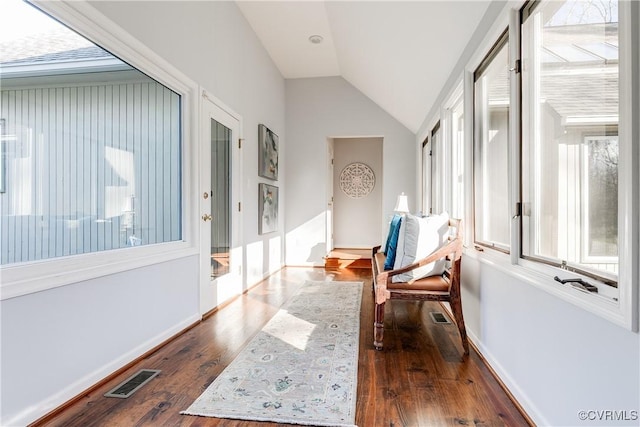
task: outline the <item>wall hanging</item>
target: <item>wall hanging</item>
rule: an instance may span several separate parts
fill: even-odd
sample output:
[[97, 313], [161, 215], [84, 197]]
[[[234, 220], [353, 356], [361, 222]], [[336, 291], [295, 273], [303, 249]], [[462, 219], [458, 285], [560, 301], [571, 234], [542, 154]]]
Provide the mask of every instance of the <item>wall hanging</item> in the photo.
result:
[[278, 180], [278, 136], [269, 129], [264, 124], [259, 124], [258, 130], [259, 132], [259, 170], [258, 172], [259, 176], [274, 180]]
[[259, 234], [263, 234], [277, 231], [278, 227], [278, 211], [279, 207], [278, 194], [278, 187], [263, 183], [259, 183], [259, 188]]
[[346, 166], [341, 172], [339, 181], [340, 189], [348, 196], [352, 198], [361, 198], [367, 196], [373, 189], [375, 185], [375, 175], [372, 169], [364, 163], [355, 162]]

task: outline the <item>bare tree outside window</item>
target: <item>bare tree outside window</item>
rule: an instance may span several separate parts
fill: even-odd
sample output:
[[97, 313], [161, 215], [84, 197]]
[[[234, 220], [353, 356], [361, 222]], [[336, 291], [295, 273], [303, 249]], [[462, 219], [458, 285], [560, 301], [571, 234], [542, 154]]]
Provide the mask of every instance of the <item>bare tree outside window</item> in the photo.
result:
[[602, 137], [598, 138], [588, 137], [586, 141], [588, 154], [588, 175], [587, 179], [588, 193], [588, 215], [587, 246], [587, 255], [597, 257], [616, 257], [618, 253], [618, 144], [617, 137]]

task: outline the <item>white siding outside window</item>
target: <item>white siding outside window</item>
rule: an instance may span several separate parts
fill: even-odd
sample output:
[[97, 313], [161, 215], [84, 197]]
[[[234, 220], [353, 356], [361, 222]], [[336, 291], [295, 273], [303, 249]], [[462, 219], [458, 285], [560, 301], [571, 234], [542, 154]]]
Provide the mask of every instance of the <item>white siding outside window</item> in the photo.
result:
[[180, 96], [148, 77], [144, 82], [91, 85], [66, 84], [53, 87], [40, 86], [17, 89], [1, 90], [1, 113], [6, 124], [3, 139], [5, 154], [5, 192], [0, 195], [0, 229], [2, 236], [1, 261], [3, 265], [126, 247], [174, 241], [181, 239], [180, 195]]

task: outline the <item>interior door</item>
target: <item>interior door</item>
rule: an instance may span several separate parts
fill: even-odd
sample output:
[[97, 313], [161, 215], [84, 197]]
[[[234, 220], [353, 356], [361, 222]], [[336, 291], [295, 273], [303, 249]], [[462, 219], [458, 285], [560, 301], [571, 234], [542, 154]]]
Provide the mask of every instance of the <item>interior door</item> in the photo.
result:
[[230, 298], [241, 293], [243, 288], [241, 229], [240, 158], [240, 124], [238, 119], [207, 98], [203, 96], [202, 109], [202, 125], [200, 165], [201, 170], [200, 187], [200, 236], [201, 242], [200, 251], [201, 255], [200, 266], [200, 311], [203, 315]]

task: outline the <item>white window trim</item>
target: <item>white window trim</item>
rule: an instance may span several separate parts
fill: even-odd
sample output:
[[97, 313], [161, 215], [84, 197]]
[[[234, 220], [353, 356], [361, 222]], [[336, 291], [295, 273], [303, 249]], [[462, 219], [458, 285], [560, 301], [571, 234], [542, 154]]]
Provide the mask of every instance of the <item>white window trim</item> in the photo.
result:
[[[464, 255], [477, 260], [482, 263], [493, 267], [509, 276], [536, 287], [552, 295], [584, 309], [625, 328], [632, 329], [627, 324], [626, 317], [621, 303], [612, 299], [611, 294], [613, 289], [590, 278], [582, 277], [587, 281], [597, 286], [601, 289], [599, 294], [588, 293], [570, 285], [561, 285], [552, 278], [560, 274], [563, 270], [536, 262], [522, 259], [518, 264], [512, 264], [509, 255], [498, 251], [485, 250], [481, 251], [473, 248], [464, 248]], [[572, 277], [578, 276], [571, 272]]]
[[182, 99], [182, 148], [182, 241], [98, 252], [9, 265], [1, 268], [0, 301], [99, 277], [198, 254], [197, 213], [193, 208], [194, 199], [191, 195], [198, 169], [196, 157], [193, 150], [197, 149], [196, 139], [198, 134], [198, 86], [170, 64], [84, 1], [56, 2], [38, 0], [32, 2], [42, 10], [163, 84], [179, 94]]
[[420, 180], [421, 207], [420, 212], [425, 215], [427, 214], [432, 203], [431, 198], [431, 168], [430, 155], [426, 154], [427, 152], [431, 150], [431, 137], [429, 133], [429, 136], [426, 136], [420, 146], [419, 166], [421, 171]]
[[[464, 104], [463, 93], [463, 78], [461, 74], [453, 88], [445, 98], [440, 110], [441, 135], [440, 138], [444, 157], [442, 162], [444, 176], [441, 190], [443, 194], [441, 196], [443, 209], [453, 216], [454, 195], [453, 187], [456, 180], [454, 174], [454, 155], [453, 114], [454, 108], [460, 103]], [[463, 159], [465, 154], [463, 150]]]
[[[619, 180], [621, 184], [619, 194], [619, 247], [618, 302], [608, 297], [613, 289], [588, 277], [582, 278], [598, 286], [601, 294], [586, 293], [571, 286], [562, 286], [552, 278], [566, 272], [559, 268], [520, 258], [520, 254], [513, 250], [510, 255], [486, 248], [479, 250], [469, 247], [465, 248], [465, 255], [491, 266], [509, 275], [631, 331], [638, 332], [639, 322], [640, 266], [637, 262], [640, 257], [640, 190], [640, 148], [637, 143], [620, 145], [620, 159], [632, 159], [627, 162], [622, 162], [619, 168]], [[639, 28], [632, 26], [632, 17], [640, 19], [640, 3], [622, 0], [619, 4], [620, 39], [625, 41], [620, 44], [620, 84], [619, 89], [621, 94], [637, 94], [640, 86], [639, 59], [633, 56], [640, 43]], [[473, 73], [505, 28], [513, 26], [514, 17], [526, 1], [519, 0], [507, 3], [482, 42], [479, 48], [465, 66], [464, 88], [465, 116], [473, 115]], [[619, 140], [640, 141], [640, 124], [637, 119], [640, 114], [640, 102], [637, 96], [632, 100], [627, 96], [621, 96], [620, 113]], [[473, 205], [473, 177], [468, 175], [464, 185], [468, 189], [466, 197], [467, 238], [474, 236]], [[472, 151], [473, 119], [465, 122], [465, 149]], [[519, 248], [520, 233], [512, 233], [512, 248]], [[510, 206], [515, 209], [517, 192], [513, 187], [510, 191], [511, 202]], [[519, 229], [520, 217], [515, 217], [511, 224], [512, 230]], [[473, 159], [467, 154], [464, 167], [473, 168]], [[510, 154], [511, 163], [518, 150], [517, 146]], [[512, 177], [519, 172], [510, 164]], [[510, 30], [510, 45], [514, 45], [512, 35]], [[571, 272], [572, 277], [581, 276]], [[512, 106], [519, 105], [512, 100]]]

